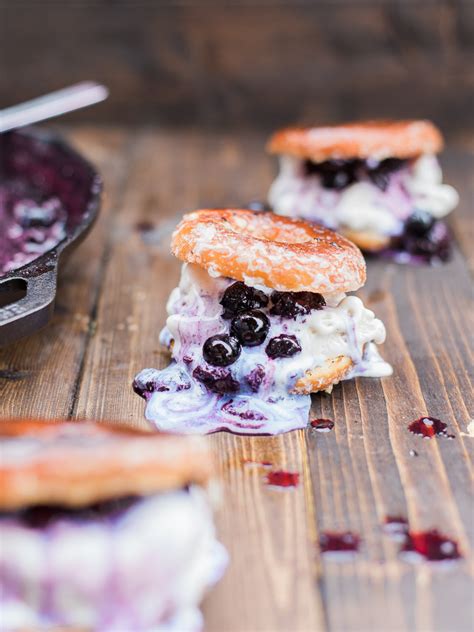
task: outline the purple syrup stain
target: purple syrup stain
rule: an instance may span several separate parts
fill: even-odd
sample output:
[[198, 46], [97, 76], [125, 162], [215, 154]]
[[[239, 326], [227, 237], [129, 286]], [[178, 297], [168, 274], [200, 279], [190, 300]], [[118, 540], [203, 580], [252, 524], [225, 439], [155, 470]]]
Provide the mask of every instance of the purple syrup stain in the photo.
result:
[[454, 440], [455, 436], [447, 433], [447, 424], [436, 418], [425, 416], [427, 417], [421, 417], [408, 425], [408, 430], [412, 433], [430, 439], [436, 436], [442, 437]]
[[274, 487], [285, 488], [294, 488], [298, 486], [299, 482], [299, 472], [292, 472], [281, 470], [270, 472], [266, 475], [266, 481], [267, 485]]
[[435, 529], [419, 532], [408, 532], [406, 536], [404, 545], [400, 551], [399, 556], [408, 561], [425, 561], [434, 562], [453, 561], [462, 558], [456, 541], [443, 535]]
[[387, 516], [382, 527], [384, 533], [392, 539], [398, 541], [405, 541], [408, 533], [408, 523], [407, 519], [401, 516]]
[[320, 550], [322, 554], [335, 560], [342, 561], [350, 559], [359, 551], [360, 542], [360, 538], [358, 535], [351, 532], [323, 532], [321, 535], [319, 540]]
[[328, 419], [320, 418], [322, 419], [314, 419], [310, 421], [310, 426], [318, 432], [325, 433], [329, 432], [333, 429], [335, 424], [332, 420]]

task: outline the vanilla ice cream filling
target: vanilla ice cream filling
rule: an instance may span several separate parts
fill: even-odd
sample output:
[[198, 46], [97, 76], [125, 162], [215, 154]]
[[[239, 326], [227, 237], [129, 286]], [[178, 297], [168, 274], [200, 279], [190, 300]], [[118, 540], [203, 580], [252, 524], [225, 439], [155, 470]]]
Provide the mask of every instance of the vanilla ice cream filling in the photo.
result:
[[114, 632], [118, 630], [188, 632], [202, 629], [202, 618], [198, 605], [208, 587], [220, 578], [226, 563], [226, 553], [215, 537], [212, 515], [205, 492], [202, 488], [193, 487], [140, 499], [116, 518], [75, 520], [67, 517], [59, 517], [41, 528], [29, 526], [13, 514], [6, 514], [0, 520], [0, 545], [1, 629], [49, 628], [67, 626]]
[[[299, 427], [305, 427], [309, 417], [310, 397], [291, 394], [298, 380], [314, 369], [325, 365], [326, 361], [341, 356], [350, 357], [353, 366], [344, 379], [360, 376], [380, 377], [390, 375], [393, 369], [379, 356], [376, 346], [385, 341], [385, 327], [357, 297], [343, 294], [325, 296], [326, 307], [290, 318], [272, 315], [267, 311], [270, 327], [265, 341], [256, 347], [242, 347], [240, 355], [231, 366], [216, 370], [238, 384], [238, 391], [230, 394], [211, 392], [193, 377], [194, 370], [216, 372], [204, 361], [202, 347], [208, 337], [229, 332], [230, 321], [222, 318], [221, 298], [226, 288], [235, 282], [231, 279], [211, 276], [203, 269], [193, 264], [184, 264], [180, 284], [171, 294], [167, 306], [168, 316], [165, 327], [161, 334], [161, 341], [172, 349], [173, 364], [162, 372], [147, 369], [136, 378], [142, 384], [151, 384], [144, 395], [147, 399], [146, 416], [161, 429], [188, 432], [210, 432], [224, 428], [240, 432], [275, 434]], [[295, 336], [302, 350], [291, 357], [270, 358], [265, 351], [268, 341], [281, 335]], [[260, 285], [258, 289], [270, 296], [273, 291]], [[257, 373], [260, 379], [256, 388], [254, 378]]]
[[357, 181], [340, 190], [323, 188], [319, 174], [306, 175], [303, 168], [303, 161], [295, 157], [284, 155], [280, 157], [280, 172], [270, 189], [268, 199], [275, 212], [289, 216], [297, 216], [319, 222], [333, 229], [344, 228], [348, 230], [369, 232], [390, 236], [396, 236], [402, 233], [404, 221], [416, 210], [426, 211], [436, 219], [443, 218], [457, 206], [459, 197], [454, 187], [442, 183], [442, 172], [436, 157], [432, 155], [423, 155], [390, 174], [387, 188], [383, 191], [369, 180]]

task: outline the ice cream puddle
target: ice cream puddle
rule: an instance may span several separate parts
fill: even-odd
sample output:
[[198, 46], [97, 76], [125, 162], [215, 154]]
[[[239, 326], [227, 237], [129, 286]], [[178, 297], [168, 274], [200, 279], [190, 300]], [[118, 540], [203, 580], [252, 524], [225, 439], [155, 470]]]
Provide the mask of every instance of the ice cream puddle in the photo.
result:
[[66, 237], [66, 211], [58, 198], [54, 197], [44, 198], [35, 190], [19, 180], [10, 180], [0, 186], [0, 276], [16, 269], [32, 261], [53, 248]]
[[135, 391], [146, 400], [146, 416], [159, 430], [204, 434], [224, 430], [245, 434], [276, 434], [306, 427], [311, 403], [310, 396], [294, 393], [297, 383], [317, 367], [324, 367], [329, 360], [342, 357], [349, 358], [348, 369], [340, 379], [350, 379], [357, 376], [378, 377], [390, 375], [393, 369], [380, 357], [376, 348], [385, 338], [385, 326], [365, 307], [359, 298], [342, 294], [327, 296], [305, 292], [276, 292], [262, 286], [255, 287], [223, 277], [212, 277], [203, 269], [193, 264], [184, 264], [180, 284], [171, 294], [167, 307], [168, 317], [160, 339], [171, 351], [172, 362], [165, 370], [145, 369], [138, 374], [133, 385]]

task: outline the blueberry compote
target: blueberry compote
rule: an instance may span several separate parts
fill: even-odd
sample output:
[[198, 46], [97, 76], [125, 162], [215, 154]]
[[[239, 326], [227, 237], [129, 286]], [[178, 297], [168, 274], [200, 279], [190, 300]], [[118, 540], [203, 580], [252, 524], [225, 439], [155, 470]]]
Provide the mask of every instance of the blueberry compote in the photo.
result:
[[66, 235], [66, 212], [58, 197], [45, 197], [38, 191], [19, 180], [10, 180], [0, 185], [0, 276], [25, 265], [56, 246]]
[[385, 331], [383, 326], [358, 298], [341, 295], [325, 297], [311, 292], [276, 292], [264, 287], [252, 287], [242, 282], [222, 277], [213, 278], [196, 265], [184, 264], [180, 285], [171, 294], [167, 307], [169, 315], [160, 340], [171, 349], [173, 363], [164, 370], [146, 369], [136, 376], [133, 387], [135, 391], [147, 401], [146, 415], [159, 429], [191, 433], [207, 433], [224, 430], [250, 434], [274, 434], [305, 427], [308, 421], [310, 396], [293, 394], [296, 383], [314, 368], [324, 365], [327, 359], [345, 355], [353, 360], [353, 367], [347, 378], [357, 375], [378, 376], [390, 374], [390, 368], [378, 355], [374, 343], [383, 342]]

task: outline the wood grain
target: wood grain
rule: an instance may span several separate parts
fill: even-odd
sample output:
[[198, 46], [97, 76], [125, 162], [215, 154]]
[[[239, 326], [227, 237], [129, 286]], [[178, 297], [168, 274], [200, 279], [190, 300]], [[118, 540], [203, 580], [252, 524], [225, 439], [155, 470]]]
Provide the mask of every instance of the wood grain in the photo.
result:
[[[85, 2], [45, 3], [17, 1], [0, 3], [3, 57], [8, 60], [9, 81], [0, 82], [0, 102], [3, 107], [88, 78], [104, 82], [110, 89], [110, 98], [101, 105], [78, 112], [69, 119], [77, 121], [195, 125], [241, 130], [243, 126], [269, 129], [296, 121], [327, 122], [376, 117], [428, 117], [436, 121], [447, 133], [456, 134], [472, 127], [474, 3], [469, 0], [382, 0], [322, 0], [315, 2], [289, 0], [172, 2], [89, 0]], [[31, 64], [31, 51], [35, 51], [34, 70]]]
[[[280, 632], [398, 630], [466, 632], [472, 627], [472, 595], [474, 528], [472, 508], [472, 457], [474, 438], [467, 435], [467, 424], [473, 415], [471, 282], [465, 257], [458, 249], [452, 262], [439, 268], [414, 268], [370, 261], [367, 285], [360, 294], [388, 327], [384, 355], [395, 367], [395, 376], [383, 380], [359, 379], [335, 388], [333, 394], [314, 397], [312, 415], [334, 419], [335, 429], [324, 435], [308, 429], [276, 437], [241, 437], [222, 432], [209, 437], [222, 483], [222, 501], [216, 517], [219, 534], [230, 553], [232, 562], [224, 578], [203, 604], [208, 630], [219, 632]], [[0, 352], [0, 416], [23, 415], [121, 420], [144, 426], [143, 403], [129, 387], [135, 373], [146, 366], [163, 367], [169, 360], [157, 341], [165, 316], [165, 300], [179, 276], [179, 265], [168, 253], [169, 234], [183, 212], [197, 207], [239, 204], [264, 195], [275, 166], [261, 151], [265, 137], [249, 132], [239, 134], [184, 132], [148, 128], [130, 131], [91, 129], [74, 130], [73, 139], [104, 170], [108, 200], [99, 224], [71, 261], [61, 286], [58, 315], [48, 329]], [[427, 564], [413, 565], [398, 559], [399, 545], [383, 534], [382, 525], [388, 515], [406, 516], [413, 530], [436, 528], [458, 541], [464, 560], [444, 568]], [[337, 564], [319, 553], [318, 541], [322, 532], [351, 530], [361, 536], [361, 552], [351, 561]], [[455, 439], [422, 439], [408, 432], [407, 423], [426, 413], [446, 421]], [[274, 490], [267, 486], [261, 461], [270, 461], [273, 468], [299, 472], [301, 483], [296, 489]], [[465, 194], [470, 186], [466, 155], [445, 156], [449, 179]], [[466, 237], [469, 206], [465, 204], [452, 225], [465, 254], [469, 252]]]

